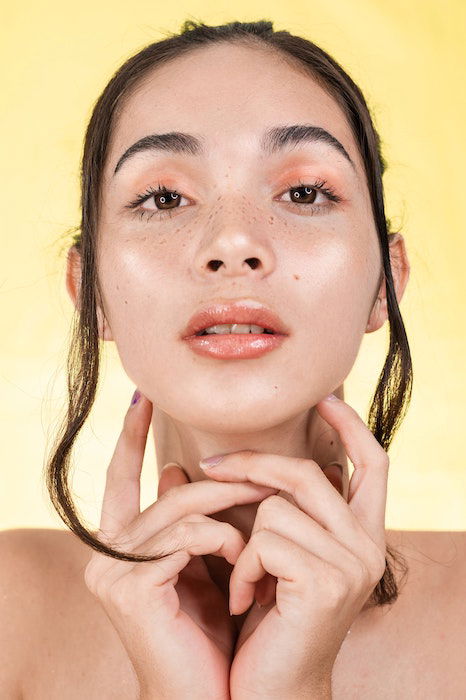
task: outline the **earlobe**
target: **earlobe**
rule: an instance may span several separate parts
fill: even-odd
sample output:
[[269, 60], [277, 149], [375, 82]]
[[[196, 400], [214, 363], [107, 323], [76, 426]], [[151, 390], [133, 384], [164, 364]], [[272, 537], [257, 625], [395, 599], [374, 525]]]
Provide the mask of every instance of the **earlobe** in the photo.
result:
[[[69, 295], [76, 309], [80, 313], [81, 309], [80, 294], [82, 269], [81, 268], [81, 255], [75, 245], [69, 249], [67, 257], [66, 280], [66, 287]], [[103, 340], [113, 340], [111, 330], [103, 313], [100, 307], [97, 305], [97, 314], [99, 338]]]
[[66, 288], [73, 304], [78, 311], [80, 311], [80, 295], [81, 273], [81, 257], [79, 252], [74, 244], [68, 251], [67, 257], [66, 278]]
[[[390, 263], [397, 302], [400, 304], [402, 298], [409, 278], [410, 266], [403, 237], [399, 232], [389, 234], [388, 239], [389, 243]], [[386, 282], [384, 274], [383, 276], [377, 297], [372, 309], [366, 328], [366, 332], [374, 332], [383, 326], [388, 317], [388, 313], [386, 293]]]

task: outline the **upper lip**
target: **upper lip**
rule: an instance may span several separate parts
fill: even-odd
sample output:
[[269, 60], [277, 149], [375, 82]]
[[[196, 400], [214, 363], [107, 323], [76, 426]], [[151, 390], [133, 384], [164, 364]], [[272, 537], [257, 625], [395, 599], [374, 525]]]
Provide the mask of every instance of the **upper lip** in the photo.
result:
[[220, 301], [212, 303], [203, 307], [194, 314], [189, 321], [183, 333], [183, 338], [189, 337], [213, 325], [238, 323], [239, 324], [254, 324], [279, 334], [288, 335], [288, 330], [278, 315], [269, 308], [256, 300], [248, 298], [234, 301]]

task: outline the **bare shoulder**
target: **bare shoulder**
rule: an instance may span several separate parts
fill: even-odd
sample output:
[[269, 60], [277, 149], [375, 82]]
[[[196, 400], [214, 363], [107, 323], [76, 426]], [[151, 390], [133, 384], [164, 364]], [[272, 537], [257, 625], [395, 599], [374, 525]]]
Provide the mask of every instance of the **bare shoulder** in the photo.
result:
[[38, 635], [43, 628], [43, 617], [44, 601], [47, 596], [54, 593], [63, 578], [62, 572], [74, 572], [84, 560], [84, 552], [65, 531], [40, 529], [11, 529], [0, 531], [0, 559], [2, 563], [0, 578], [0, 645], [3, 651], [0, 672], [0, 685], [4, 691], [8, 689], [10, 698], [21, 698], [22, 680], [28, 673], [31, 658], [35, 657]]
[[386, 541], [397, 562], [387, 556], [398, 584], [398, 596], [393, 604], [370, 609], [358, 617], [341, 648], [335, 664], [332, 679], [332, 695], [335, 699], [356, 700], [392, 697], [406, 697], [407, 688], [409, 697], [450, 698], [463, 697], [466, 684], [466, 668], [464, 662], [464, 649], [466, 645], [466, 598], [464, 594], [464, 582], [466, 578], [466, 531], [424, 531], [386, 530]]
[[386, 539], [387, 544], [404, 557], [412, 568], [415, 578], [424, 578], [426, 574], [432, 576], [434, 581], [444, 580], [453, 576], [453, 581], [457, 574], [466, 571], [466, 531], [420, 531], [388, 530]]
[[[15, 566], [26, 566], [31, 574], [48, 571], [52, 566], [70, 566], [74, 569], [76, 565], [86, 564], [90, 556], [90, 549], [85, 546], [74, 533], [66, 530], [39, 528], [19, 528], [0, 531], [0, 549], [2, 553], [10, 557]], [[60, 555], [58, 560], [56, 554]]]
[[445, 665], [456, 669], [456, 680], [461, 679], [466, 688], [466, 668], [460, 658], [466, 645], [466, 597], [463, 592], [466, 578], [466, 531], [391, 531], [388, 541], [392, 541], [397, 552], [401, 553], [409, 568], [408, 581], [405, 595], [400, 596], [401, 621], [411, 618], [413, 624], [412, 633], [419, 643], [430, 647], [438, 659], [443, 658]]
[[36, 700], [43, 698], [49, 700], [60, 697], [97, 699], [102, 697], [127, 698], [134, 696], [134, 679], [130, 662], [116, 632], [110, 623], [99, 601], [90, 592], [85, 585], [84, 572], [93, 551], [69, 530], [39, 529], [4, 530], [0, 532], [0, 554], [6, 571], [1, 592], [9, 591], [12, 622], [15, 621], [15, 634], [9, 654], [22, 693], [10, 697]]
[[466, 598], [464, 594], [464, 583], [466, 575], [466, 531], [405, 531], [389, 530], [387, 534], [386, 542], [396, 553], [401, 555], [402, 561], [408, 568], [405, 585], [406, 589], [405, 598], [412, 604], [413, 598], [420, 607], [432, 603], [439, 604], [443, 603], [448, 607], [456, 606], [459, 615], [466, 612]]
[[[73, 533], [67, 530], [34, 528], [18, 529], [0, 531], [0, 553], [9, 583], [16, 591], [16, 595], [20, 596], [29, 613], [41, 614], [46, 602], [47, 593], [53, 592], [55, 597], [64, 589], [74, 594], [84, 593], [84, 571], [91, 555], [91, 550]], [[27, 591], [27, 599], [22, 595]]]
[[0, 687], [10, 698], [21, 699], [21, 680], [26, 670], [29, 656], [31, 652], [31, 643], [29, 631], [37, 624], [38, 596], [40, 574], [38, 568], [39, 559], [35, 550], [31, 547], [27, 536], [20, 530], [5, 530], [0, 532], [0, 560], [2, 564], [0, 571], [0, 647], [2, 651], [2, 663], [0, 667]]

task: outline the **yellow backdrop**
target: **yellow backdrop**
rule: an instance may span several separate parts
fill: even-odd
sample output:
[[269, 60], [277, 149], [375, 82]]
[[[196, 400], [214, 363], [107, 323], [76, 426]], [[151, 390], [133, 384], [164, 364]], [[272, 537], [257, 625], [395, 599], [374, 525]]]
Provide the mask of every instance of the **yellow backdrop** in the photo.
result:
[[[391, 463], [387, 507], [387, 527], [396, 529], [466, 530], [466, 464], [461, 441], [465, 413], [465, 286], [466, 230], [464, 215], [466, 102], [464, 89], [466, 5], [462, 0], [334, 0], [330, 3], [289, 0], [279, 2], [237, 1], [231, 15], [226, 3], [188, 2], [166, 3], [81, 0], [80, 4], [32, 0], [3, 7], [1, 55], [2, 208], [0, 297], [2, 304], [1, 374], [1, 446], [0, 529], [16, 527], [65, 527], [49, 503], [42, 477], [44, 457], [65, 400], [65, 358], [72, 307], [65, 288], [65, 232], [79, 222], [79, 163], [85, 127], [94, 101], [121, 62], [144, 45], [162, 38], [164, 31], [177, 31], [184, 19], [201, 19], [210, 25], [235, 20], [271, 19], [276, 27], [306, 36], [330, 52], [349, 72], [364, 91], [381, 134], [389, 167], [385, 177], [388, 215], [405, 236], [412, 272], [401, 306], [413, 354], [414, 386], [411, 408], [389, 452]], [[113, 344], [108, 342], [98, 398], [74, 452], [76, 502], [87, 520], [98, 525], [106, 471], [134, 388], [122, 369]], [[382, 330], [365, 336], [357, 363], [346, 384], [346, 399], [364, 418], [388, 345], [388, 323]], [[142, 477], [142, 508], [156, 500], [155, 454], [150, 436]]]

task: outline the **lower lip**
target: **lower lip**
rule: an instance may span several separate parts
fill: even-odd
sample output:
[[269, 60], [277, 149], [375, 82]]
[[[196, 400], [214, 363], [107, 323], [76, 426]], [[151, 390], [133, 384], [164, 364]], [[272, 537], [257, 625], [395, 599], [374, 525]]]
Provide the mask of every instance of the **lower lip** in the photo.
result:
[[257, 358], [281, 346], [287, 335], [279, 334], [260, 334], [210, 334], [199, 336], [190, 336], [185, 339], [191, 349], [196, 353], [200, 355], [220, 359], [250, 359]]

